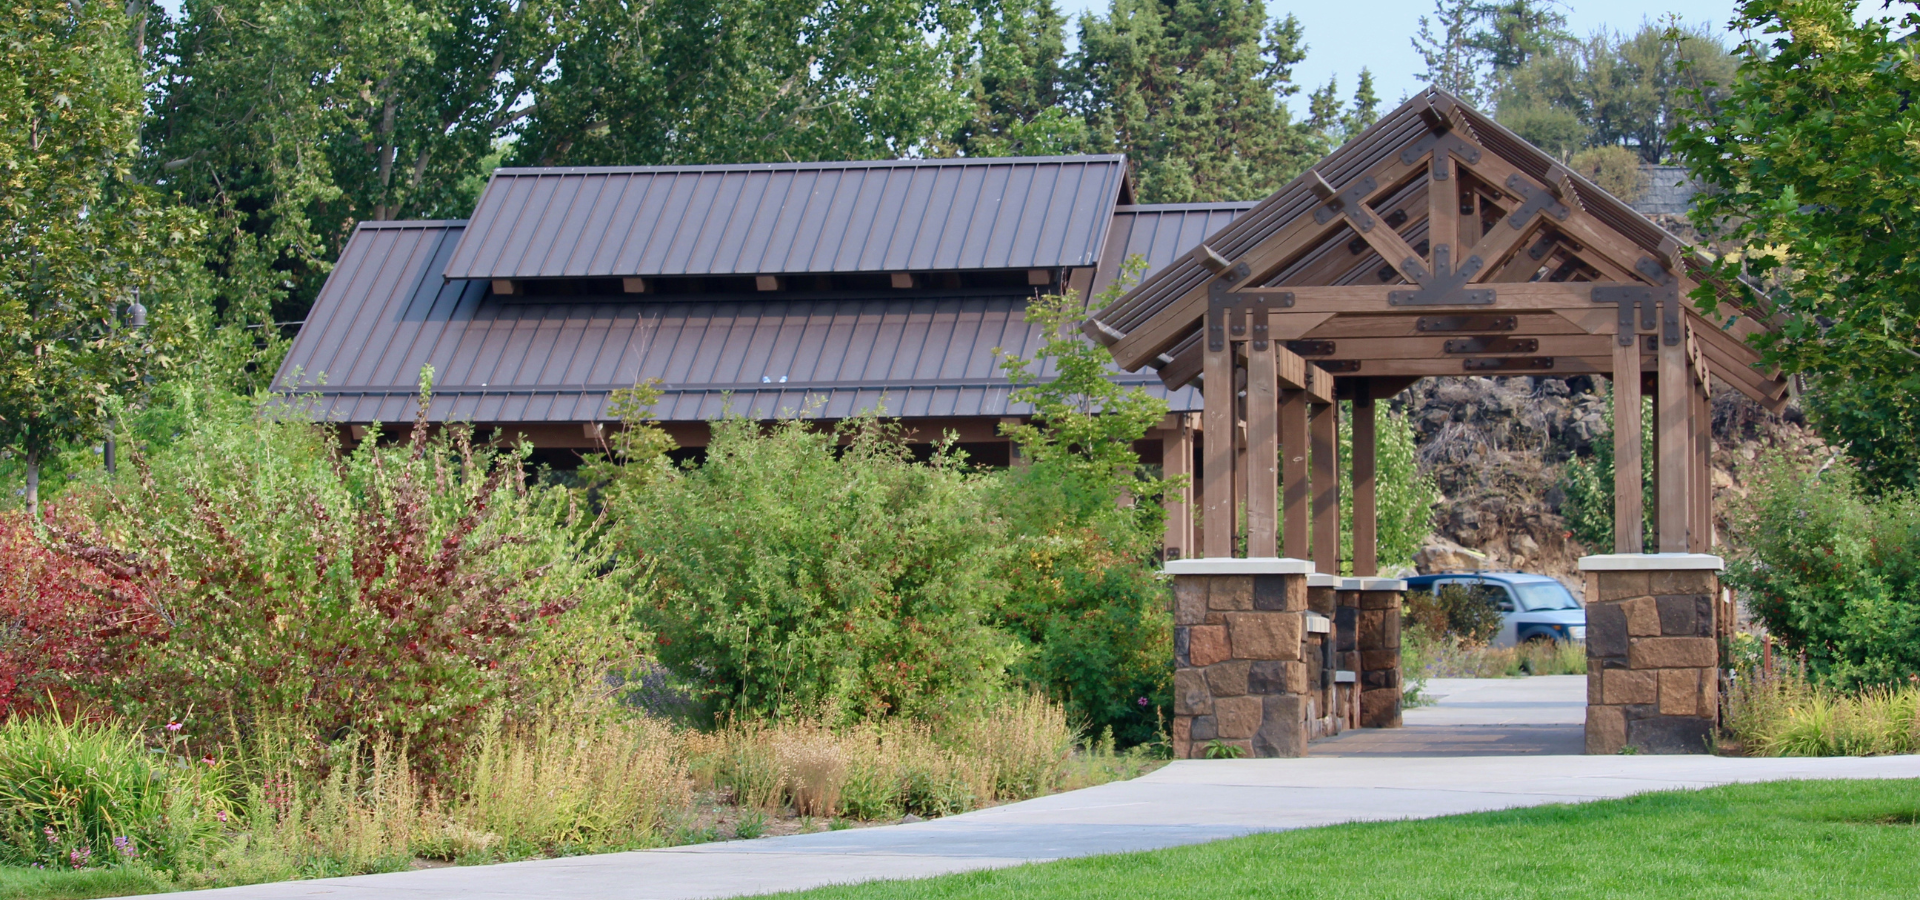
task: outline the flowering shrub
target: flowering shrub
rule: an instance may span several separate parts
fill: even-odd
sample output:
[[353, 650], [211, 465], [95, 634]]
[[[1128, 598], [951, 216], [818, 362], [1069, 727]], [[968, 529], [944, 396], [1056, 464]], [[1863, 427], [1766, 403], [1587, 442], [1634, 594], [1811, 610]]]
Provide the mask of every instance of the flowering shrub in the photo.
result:
[[[96, 498], [96, 512], [112, 540], [167, 571], [166, 582], [149, 596], [167, 635], [141, 655], [141, 666], [100, 696], [138, 721], [163, 721], [189, 707], [217, 721], [229, 716], [243, 728], [261, 716], [303, 720], [323, 735], [361, 734], [395, 739], [425, 773], [444, 767], [496, 700], [526, 701], [600, 677], [627, 646], [618, 627], [621, 571], [591, 546], [597, 526], [564, 489], [525, 486], [517, 456], [473, 446], [461, 429], [431, 437], [423, 416], [404, 445], [340, 451], [329, 429], [244, 410], [188, 420], [186, 437], [149, 458], [136, 455], [118, 483]], [[553, 627], [563, 614], [572, 618], [567, 629]]]
[[153, 607], [153, 591], [160, 572], [154, 566], [101, 542], [71, 515], [52, 512], [43, 537], [23, 512], [0, 513], [0, 721], [35, 711], [49, 702], [71, 709], [80, 688], [97, 683], [111, 683], [126, 674], [136, 651], [167, 634], [165, 624]]

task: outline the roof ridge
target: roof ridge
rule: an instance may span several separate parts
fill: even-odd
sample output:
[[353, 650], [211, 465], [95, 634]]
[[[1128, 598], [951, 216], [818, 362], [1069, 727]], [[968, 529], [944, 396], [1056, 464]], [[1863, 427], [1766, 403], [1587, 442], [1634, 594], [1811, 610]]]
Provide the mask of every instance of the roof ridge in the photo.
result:
[[545, 174], [612, 174], [688, 172], [763, 171], [801, 171], [850, 168], [1028, 165], [1039, 163], [1124, 163], [1126, 154], [1090, 154], [1080, 155], [1013, 157], [956, 157], [757, 163], [681, 164], [610, 166], [501, 167], [494, 170], [494, 176], [529, 176]]

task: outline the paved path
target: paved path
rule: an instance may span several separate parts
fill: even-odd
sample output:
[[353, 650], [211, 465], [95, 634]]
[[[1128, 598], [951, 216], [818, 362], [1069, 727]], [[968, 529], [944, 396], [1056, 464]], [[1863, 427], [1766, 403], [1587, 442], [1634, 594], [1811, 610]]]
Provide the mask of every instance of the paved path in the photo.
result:
[[[1669, 756], [1458, 755], [1459, 735], [1475, 730], [1508, 735], [1530, 728], [1564, 728], [1579, 704], [1568, 699], [1566, 682], [1537, 678], [1493, 681], [1451, 680], [1429, 684], [1440, 705], [1407, 713], [1414, 728], [1435, 729], [1431, 742], [1454, 742], [1439, 755], [1386, 759], [1370, 752], [1292, 760], [1178, 761], [1142, 778], [921, 823], [584, 857], [262, 885], [180, 895], [208, 900], [284, 900], [317, 897], [333, 900], [486, 900], [599, 897], [623, 900], [685, 900], [736, 896], [867, 880], [909, 878], [1080, 856], [1175, 846], [1253, 833], [1354, 821], [1416, 818], [1552, 803], [1621, 797], [1645, 791], [1792, 778], [1920, 778], [1920, 757], [1788, 760]], [[1332, 742], [1315, 742], [1313, 752], [1336, 749]]]
[[1584, 752], [1586, 676], [1566, 675], [1508, 679], [1428, 679], [1424, 691], [1435, 702], [1403, 713], [1404, 727], [1397, 729], [1356, 729], [1310, 744], [1311, 756], [1338, 757], [1480, 756], [1485, 755], [1578, 755]]

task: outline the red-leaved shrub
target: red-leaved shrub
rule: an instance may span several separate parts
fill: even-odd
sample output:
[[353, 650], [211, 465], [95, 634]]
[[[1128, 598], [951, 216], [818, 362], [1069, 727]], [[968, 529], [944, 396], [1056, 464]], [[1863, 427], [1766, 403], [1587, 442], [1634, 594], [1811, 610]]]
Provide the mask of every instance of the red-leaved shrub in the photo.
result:
[[23, 512], [0, 512], [0, 720], [41, 710], [49, 703], [65, 708], [125, 680], [144, 646], [167, 637], [167, 624], [152, 602], [155, 586], [164, 580], [159, 568], [105, 543], [86, 520], [52, 509], [39, 530]]

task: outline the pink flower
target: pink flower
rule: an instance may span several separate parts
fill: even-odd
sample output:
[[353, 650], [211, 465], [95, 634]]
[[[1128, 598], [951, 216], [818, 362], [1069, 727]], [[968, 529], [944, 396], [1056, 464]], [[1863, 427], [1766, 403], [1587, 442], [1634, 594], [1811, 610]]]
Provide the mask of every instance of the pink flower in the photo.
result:
[[204, 756], [201, 762], [209, 766], [215, 765], [216, 761], [210, 756]]
[[216, 810], [215, 815], [216, 819], [221, 822], [224, 823], [228, 821], [228, 815], [226, 811], [222, 809], [223, 810]]
[[183, 726], [182, 723], [176, 721], [174, 722], [170, 722], [164, 727], [170, 732], [177, 732], [181, 730]]

